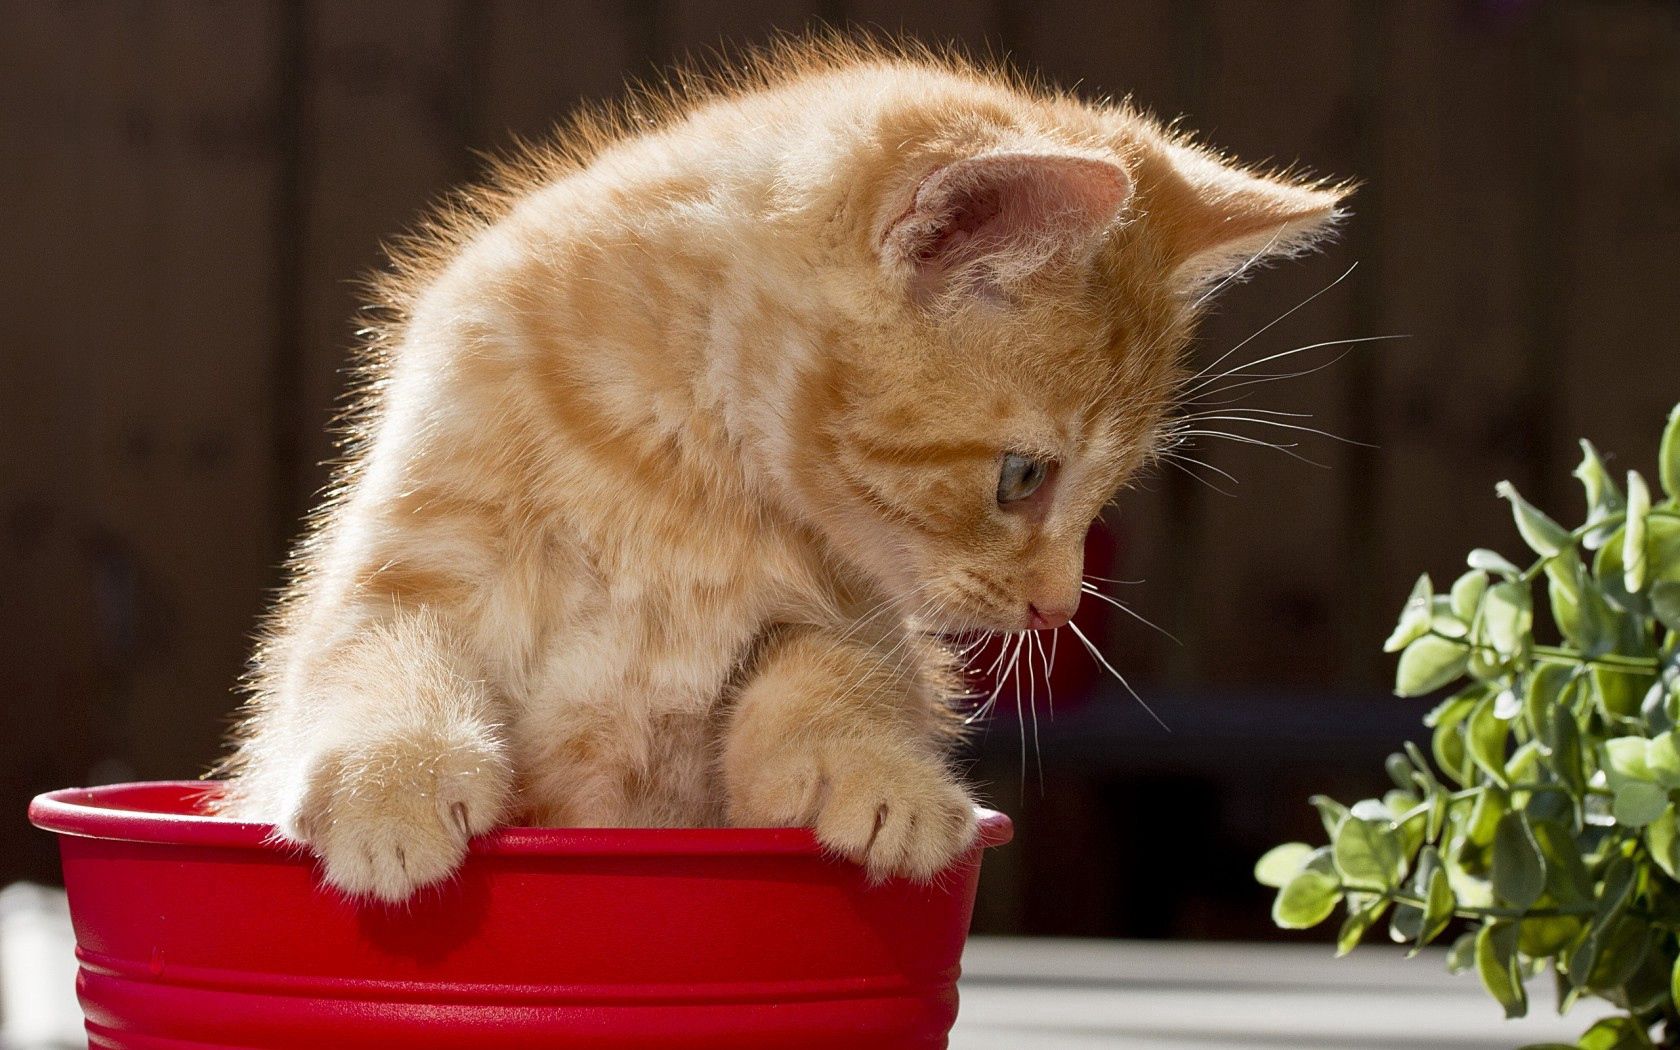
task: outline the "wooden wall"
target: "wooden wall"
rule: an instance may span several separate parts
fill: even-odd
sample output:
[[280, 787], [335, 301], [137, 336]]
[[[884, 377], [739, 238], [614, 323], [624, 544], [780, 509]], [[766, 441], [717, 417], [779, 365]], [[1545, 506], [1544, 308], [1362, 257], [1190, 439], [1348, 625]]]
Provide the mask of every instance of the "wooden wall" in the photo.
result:
[[[215, 755], [252, 625], [331, 452], [326, 429], [356, 324], [357, 277], [379, 263], [379, 245], [512, 135], [537, 136], [570, 107], [694, 49], [822, 22], [865, 24], [998, 52], [1091, 94], [1131, 94], [1249, 159], [1275, 158], [1365, 180], [1344, 240], [1323, 255], [1279, 268], [1230, 294], [1198, 351], [1207, 361], [1359, 263], [1348, 279], [1244, 349], [1255, 357], [1322, 340], [1401, 333], [1300, 380], [1258, 387], [1254, 405], [1314, 412], [1317, 425], [1374, 447], [1307, 439], [1300, 450], [1322, 469], [1261, 449], [1209, 444], [1208, 461], [1241, 480], [1229, 497], [1170, 471], [1128, 497], [1109, 522], [1120, 543], [1116, 576], [1147, 578], [1126, 596], [1184, 640], [1179, 647], [1122, 620], [1108, 638], [1122, 668], [1162, 695], [1344, 695], [1326, 717], [1358, 720], [1390, 673], [1376, 647], [1416, 572], [1450, 573], [1470, 545], [1515, 545], [1492, 485], [1503, 477], [1567, 515], [1577, 508], [1568, 473], [1579, 433], [1643, 466], [1665, 409], [1680, 396], [1680, 6], [1657, 0], [1405, 0], [992, 0], [553, 0], [3, 1], [0, 20], [0, 640], [0, 877], [52, 877], [51, 843], [21, 824], [23, 801], [37, 789], [98, 780], [195, 775]], [[1177, 745], [1196, 749], [1194, 705], [1182, 708]]]

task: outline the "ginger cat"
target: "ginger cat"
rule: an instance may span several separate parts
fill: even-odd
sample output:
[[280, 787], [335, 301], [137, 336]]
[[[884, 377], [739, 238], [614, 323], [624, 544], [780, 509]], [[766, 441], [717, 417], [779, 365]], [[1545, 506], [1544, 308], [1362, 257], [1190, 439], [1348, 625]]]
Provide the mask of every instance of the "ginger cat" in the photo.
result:
[[221, 807], [232, 816], [269, 822], [319, 856], [326, 881], [353, 895], [397, 902], [453, 873], [472, 837], [505, 822], [591, 826], [810, 825], [824, 844], [878, 875], [930, 878], [971, 843], [976, 817], [946, 755], [955, 735], [953, 662], [937, 632], [1059, 627], [1079, 604], [1083, 537], [1101, 506], [1157, 451], [1182, 372], [1176, 363], [1210, 290], [1260, 258], [1302, 249], [1333, 225], [1343, 188], [1246, 170], [1125, 105], [1088, 103], [943, 57], [831, 42], [783, 46], [720, 82], [675, 89], [657, 112], [587, 117], [422, 231], [383, 290], [392, 319], [375, 340], [352, 459], [295, 557], [293, 580], [254, 659], [252, 694]]

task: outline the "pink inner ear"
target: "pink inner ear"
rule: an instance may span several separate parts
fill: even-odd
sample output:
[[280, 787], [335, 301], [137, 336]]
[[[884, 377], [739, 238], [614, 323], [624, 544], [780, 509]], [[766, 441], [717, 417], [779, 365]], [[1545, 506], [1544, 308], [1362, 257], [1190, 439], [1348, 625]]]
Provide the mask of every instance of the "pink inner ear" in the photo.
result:
[[1124, 170], [1114, 163], [1076, 156], [1036, 154], [994, 154], [959, 161], [934, 171], [919, 185], [912, 207], [889, 228], [883, 248], [911, 261], [920, 273], [947, 272], [977, 261], [986, 261], [997, 276], [1019, 275], [1037, 268], [1059, 253], [1083, 246], [1118, 217], [1131, 197], [1132, 184]]

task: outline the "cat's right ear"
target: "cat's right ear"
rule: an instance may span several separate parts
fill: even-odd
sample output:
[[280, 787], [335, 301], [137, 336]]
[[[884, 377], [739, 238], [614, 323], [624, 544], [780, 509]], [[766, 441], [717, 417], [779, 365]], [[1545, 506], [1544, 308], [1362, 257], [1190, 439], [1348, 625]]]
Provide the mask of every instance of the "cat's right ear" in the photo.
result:
[[984, 298], [1005, 298], [1009, 287], [1056, 259], [1074, 257], [1095, 247], [1103, 233], [1121, 221], [1134, 190], [1131, 178], [1118, 163], [1085, 155], [1012, 152], [998, 152], [959, 160], [935, 169], [920, 180], [904, 212], [889, 224], [881, 240], [882, 264], [903, 277], [913, 298], [923, 303], [956, 291]]

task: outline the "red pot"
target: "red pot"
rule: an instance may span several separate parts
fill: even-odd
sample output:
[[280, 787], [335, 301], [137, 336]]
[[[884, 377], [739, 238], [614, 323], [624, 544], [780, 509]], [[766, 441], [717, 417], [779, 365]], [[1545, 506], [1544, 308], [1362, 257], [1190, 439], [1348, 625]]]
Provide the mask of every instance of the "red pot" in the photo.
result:
[[827, 857], [804, 829], [505, 829], [475, 841], [458, 879], [403, 908], [357, 905], [318, 886], [310, 857], [269, 842], [271, 827], [202, 815], [203, 782], [157, 782], [58, 791], [36, 797], [29, 811], [34, 824], [58, 834], [81, 968], [77, 985], [92, 1048], [453, 1048], [457, 1047], [942, 1048], [956, 1015], [959, 959], [974, 901], [981, 849], [1009, 841], [1012, 825], [1004, 815], [982, 810], [980, 842], [932, 887], [897, 880], [870, 887], [859, 867]]

